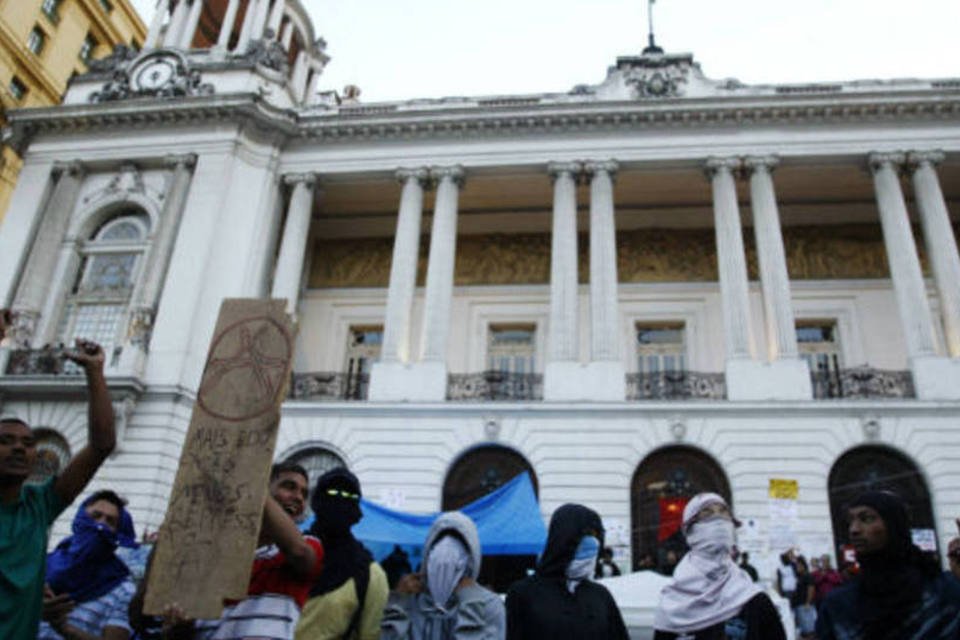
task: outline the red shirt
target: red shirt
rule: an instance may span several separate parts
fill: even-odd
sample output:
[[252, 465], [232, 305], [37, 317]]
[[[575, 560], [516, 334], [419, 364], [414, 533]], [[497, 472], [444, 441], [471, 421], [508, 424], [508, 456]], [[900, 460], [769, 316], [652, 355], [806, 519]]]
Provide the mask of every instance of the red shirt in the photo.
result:
[[313, 536], [305, 535], [303, 540], [314, 549], [316, 560], [313, 570], [306, 574], [300, 574], [287, 564], [285, 556], [276, 545], [261, 547], [256, 552], [247, 595], [276, 594], [288, 595], [301, 609], [309, 594], [310, 589], [322, 570], [324, 553], [321, 541]]

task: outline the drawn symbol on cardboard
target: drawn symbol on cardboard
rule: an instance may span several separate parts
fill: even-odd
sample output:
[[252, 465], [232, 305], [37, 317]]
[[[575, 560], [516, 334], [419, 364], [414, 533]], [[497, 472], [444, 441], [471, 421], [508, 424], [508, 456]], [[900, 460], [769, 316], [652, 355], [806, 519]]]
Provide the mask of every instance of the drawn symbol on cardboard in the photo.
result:
[[240, 422], [261, 416], [275, 408], [278, 394], [284, 389], [286, 372], [292, 349], [289, 334], [274, 319], [267, 317], [258, 317], [240, 321], [225, 328], [214, 340], [203, 381], [198, 393], [198, 405], [207, 413], [222, 420]]

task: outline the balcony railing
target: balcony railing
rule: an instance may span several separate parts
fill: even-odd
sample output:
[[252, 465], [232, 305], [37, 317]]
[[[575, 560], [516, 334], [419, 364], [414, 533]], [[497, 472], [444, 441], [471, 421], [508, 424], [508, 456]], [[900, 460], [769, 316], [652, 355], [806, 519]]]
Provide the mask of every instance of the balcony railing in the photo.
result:
[[849, 369], [822, 369], [811, 372], [814, 399], [865, 399], [888, 398], [912, 398], [916, 396], [910, 371], [898, 371], [882, 370], [864, 367]]
[[291, 399], [321, 401], [367, 400], [369, 386], [369, 373], [315, 372], [310, 373], [294, 373], [289, 395]]
[[452, 374], [448, 376], [447, 399], [453, 401], [528, 401], [543, 400], [543, 376], [539, 374], [520, 374], [491, 370], [473, 374]]
[[725, 377], [723, 373], [707, 373], [685, 371], [679, 372], [641, 373], [627, 375], [627, 401], [654, 400], [723, 400], [726, 396]]
[[7, 375], [23, 376], [34, 375], [62, 375], [77, 376], [82, 374], [82, 370], [65, 359], [63, 346], [52, 346], [39, 349], [16, 349], [11, 351], [6, 370]]

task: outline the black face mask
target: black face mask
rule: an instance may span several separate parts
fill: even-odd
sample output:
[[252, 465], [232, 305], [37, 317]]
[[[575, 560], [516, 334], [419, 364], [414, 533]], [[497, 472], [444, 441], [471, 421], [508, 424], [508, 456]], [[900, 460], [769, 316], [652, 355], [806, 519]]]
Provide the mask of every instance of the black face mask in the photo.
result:
[[341, 537], [348, 533], [351, 527], [361, 519], [361, 513], [359, 501], [338, 497], [334, 498], [328, 497], [320, 501], [319, 509], [316, 513], [317, 531], [324, 537]]

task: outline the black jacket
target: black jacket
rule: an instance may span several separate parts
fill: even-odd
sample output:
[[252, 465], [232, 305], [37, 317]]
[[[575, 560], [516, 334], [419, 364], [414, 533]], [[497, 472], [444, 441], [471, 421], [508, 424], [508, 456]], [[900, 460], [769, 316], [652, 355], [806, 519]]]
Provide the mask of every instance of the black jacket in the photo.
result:
[[588, 534], [597, 536], [603, 543], [603, 529], [599, 516], [591, 510], [580, 505], [567, 504], [557, 509], [551, 520], [545, 551], [537, 567], [536, 574], [517, 583], [508, 591], [506, 602], [508, 640], [592, 640], [596, 639], [627, 640], [628, 634], [618, 607], [606, 588], [594, 582], [583, 580], [571, 595], [566, 584], [565, 571], [581, 539]]
[[[691, 634], [695, 640], [724, 640], [731, 637], [742, 638], [746, 640], [785, 640], [786, 637], [779, 614], [775, 606], [767, 595], [763, 593], [759, 593], [744, 605], [739, 614], [727, 621]], [[654, 640], [675, 640], [680, 634], [657, 630], [654, 636]]]

